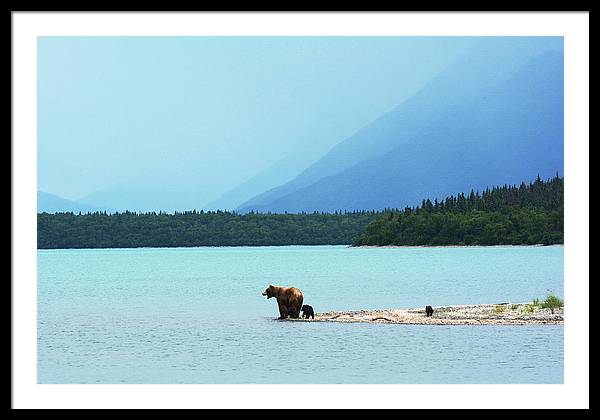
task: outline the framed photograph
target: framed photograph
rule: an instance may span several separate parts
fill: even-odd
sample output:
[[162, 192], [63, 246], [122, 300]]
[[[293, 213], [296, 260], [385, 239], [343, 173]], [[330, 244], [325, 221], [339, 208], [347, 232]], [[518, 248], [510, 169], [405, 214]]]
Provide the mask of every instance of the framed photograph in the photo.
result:
[[13, 405], [17, 407], [255, 408], [589, 407], [588, 345], [589, 255], [589, 121], [589, 13], [27, 13], [13, 13]]

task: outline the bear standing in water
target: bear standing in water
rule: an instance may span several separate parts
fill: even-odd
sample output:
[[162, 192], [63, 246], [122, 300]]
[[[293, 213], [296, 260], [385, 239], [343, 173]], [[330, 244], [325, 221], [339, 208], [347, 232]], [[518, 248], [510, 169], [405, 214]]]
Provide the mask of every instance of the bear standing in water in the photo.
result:
[[286, 287], [269, 285], [269, 287], [261, 294], [267, 297], [267, 299], [275, 297], [277, 300], [280, 315], [279, 319], [286, 319], [288, 316], [292, 318], [299, 318], [301, 308], [303, 301], [303, 295], [301, 291], [294, 287]]
[[314, 318], [314, 311], [311, 305], [303, 305], [301, 309], [302, 309], [303, 318], [308, 319], [312, 317], [313, 320]]

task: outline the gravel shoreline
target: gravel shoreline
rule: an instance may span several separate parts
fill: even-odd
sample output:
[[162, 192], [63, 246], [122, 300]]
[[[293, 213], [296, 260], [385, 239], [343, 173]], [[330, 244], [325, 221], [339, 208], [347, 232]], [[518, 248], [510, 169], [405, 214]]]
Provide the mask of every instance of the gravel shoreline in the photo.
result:
[[331, 322], [354, 323], [358, 322], [369, 323], [409, 324], [446, 325], [499, 325], [564, 324], [564, 308], [550, 309], [543, 309], [528, 303], [501, 303], [495, 304], [460, 305], [433, 307], [434, 311], [431, 317], [426, 316], [424, 307], [420, 308], [346, 311], [338, 311], [315, 313], [315, 319], [288, 319], [294, 322]]

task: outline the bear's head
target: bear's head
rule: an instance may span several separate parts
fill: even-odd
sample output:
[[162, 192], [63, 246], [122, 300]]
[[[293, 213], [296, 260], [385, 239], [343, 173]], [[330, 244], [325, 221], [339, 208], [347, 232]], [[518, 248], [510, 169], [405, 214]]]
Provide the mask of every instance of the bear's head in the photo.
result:
[[304, 312], [308, 310], [308, 306], [307, 308], [308, 305], [302, 305], [301, 310]]
[[262, 294], [262, 295], [267, 297], [267, 299], [271, 298], [276, 296], [276, 290], [275, 286], [271, 285], [269, 285], [269, 286]]

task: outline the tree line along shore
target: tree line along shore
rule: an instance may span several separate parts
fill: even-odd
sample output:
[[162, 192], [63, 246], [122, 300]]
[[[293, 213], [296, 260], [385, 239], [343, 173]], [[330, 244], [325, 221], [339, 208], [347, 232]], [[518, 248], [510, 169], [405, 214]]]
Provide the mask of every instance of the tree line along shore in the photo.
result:
[[342, 211], [331, 213], [320, 212], [289, 214], [258, 213], [252, 212], [243, 214], [226, 211], [193, 211], [169, 213], [153, 212], [140, 213], [127, 211], [110, 214], [106, 212], [82, 213], [39, 213], [37, 217], [38, 233], [38, 249], [225, 246], [320, 245], [390, 246], [497, 245], [511, 245], [562, 244], [564, 240], [564, 179], [558, 175], [545, 181], [539, 177], [532, 183], [489, 188], [482, 192], [474, 191], [466, 195], [462, 193], [439, 200], [424, 199], [420, 206], [374, 211]]

